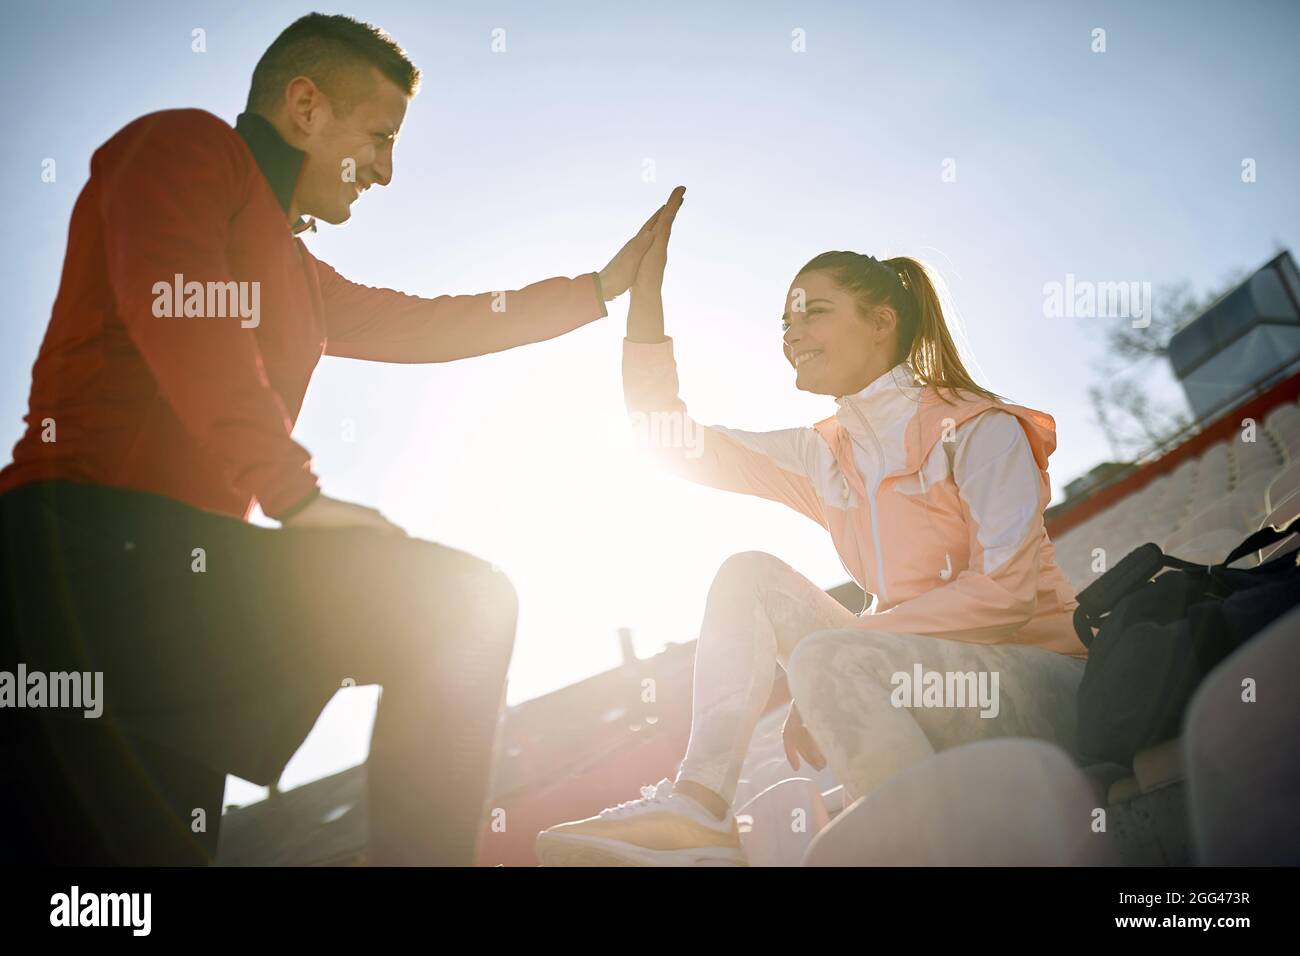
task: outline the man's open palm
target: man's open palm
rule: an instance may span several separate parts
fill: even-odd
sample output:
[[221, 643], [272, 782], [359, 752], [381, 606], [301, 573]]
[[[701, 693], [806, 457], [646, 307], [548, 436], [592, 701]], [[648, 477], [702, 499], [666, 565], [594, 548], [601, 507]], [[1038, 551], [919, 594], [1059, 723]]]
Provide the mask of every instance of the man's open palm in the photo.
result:
[[655, 212], [599, 273], [604, 299], [610, 301], [628, 290], [637, 275], [642, 258], [651, 246], [655, 233], [655, 226], [660, 216], [672, 201], [671, 195], [669, 202], [658, 208]]

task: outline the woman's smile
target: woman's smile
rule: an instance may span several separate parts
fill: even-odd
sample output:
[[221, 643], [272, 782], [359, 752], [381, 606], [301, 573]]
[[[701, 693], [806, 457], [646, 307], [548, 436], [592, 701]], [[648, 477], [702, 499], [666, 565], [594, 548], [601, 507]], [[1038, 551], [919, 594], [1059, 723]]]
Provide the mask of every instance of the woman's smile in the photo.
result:
[[794, 362], [797, 369], [807, 362], [823, 354], [821, 349], [815, 350], [805, 350], [797, 352], [794, 357]]

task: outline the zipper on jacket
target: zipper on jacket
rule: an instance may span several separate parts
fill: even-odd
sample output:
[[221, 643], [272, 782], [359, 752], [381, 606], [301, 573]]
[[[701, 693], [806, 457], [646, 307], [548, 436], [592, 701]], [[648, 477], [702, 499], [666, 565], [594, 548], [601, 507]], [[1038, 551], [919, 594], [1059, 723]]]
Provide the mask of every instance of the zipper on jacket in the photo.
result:
[[875, 583], [879, 588], [879, 597], [883, 602], [888, 603], [885, 568], [883, 562], [877, 515], [876, 494], [884, 473], [885, 463], [882, 447], [873, 429], [857, 407], [850, 402], [846, 402], [862, 423], [875, 448], [878, 473], [868, 490], [868, 504], [870, 517], [874, 551], [878, 579]]

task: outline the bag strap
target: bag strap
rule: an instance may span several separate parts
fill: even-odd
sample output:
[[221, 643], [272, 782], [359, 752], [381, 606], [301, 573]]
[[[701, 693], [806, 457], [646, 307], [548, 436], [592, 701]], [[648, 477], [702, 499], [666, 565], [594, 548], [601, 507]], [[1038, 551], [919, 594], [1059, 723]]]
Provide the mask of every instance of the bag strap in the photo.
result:
[[1088, 613], [1083, 606], [1079, 605], [1075, 609], [1072, 621], [1076, 635], [1085, 648], [1090, 649], [1094, 636], [1090, 619]]
[[1223, 566], [1229, 565], [1250, 553], [1287, 538], [1296, 533], [1300, 533], [1300, 515], [1296, 515], [1286, 526], [1281, 528], [1270, 525], [1255, 531], [1233, 550], [1223, 562]]
[[1163, 554], [1156, 543], [1147, 543], [1131, 551], [1094, 581], [1076, 594], [1080, 606], [1093, 616], [1099, 616], [1109, 611], [1120, 598], [1146, 581], [1162, 567]]
[[1169, 568], [1187, 571], [1196, 571], [1205, 572], [1209, 566], [1205, 564], [1193, 562], [1188, 560], [1165, 554], [1162, 553], [1161, 564], [1162, 568]]
[[1100, 625], [1100, 621], [1124, 597], [1148, 581], [1163, 568], [1169, 559], [1155, 543], [1147, 543], [1129, 553], [1076, 595], [1078, 605], [1073, 616], [1073, 624], [1077, 635], [1085, 647], [1089, 647], [1093, 636], [1092, 628]]
[[1300, 515], [1296, 515], [1285, 527], [1267, 526], [1252, 533], [1232, 551], [1222, 563], [1217, 565], [1200, 564], [1166, 554], [1155, 543], [1148, 543], [1136, 549], [1076, 595], [1078, 602], [1073, 618], [1074, 629], [1085, 647], [1090, 647], [1093, 636], [1092, 628], [1100, 625], [1100, 620], [1124, 597], [1151, 579], [1158, 571], [1168, 568], [1191, 572], [1210, 573], [1213, 577], [1215, 569], [1224, 568], [1248, 554], [1300, 533]]

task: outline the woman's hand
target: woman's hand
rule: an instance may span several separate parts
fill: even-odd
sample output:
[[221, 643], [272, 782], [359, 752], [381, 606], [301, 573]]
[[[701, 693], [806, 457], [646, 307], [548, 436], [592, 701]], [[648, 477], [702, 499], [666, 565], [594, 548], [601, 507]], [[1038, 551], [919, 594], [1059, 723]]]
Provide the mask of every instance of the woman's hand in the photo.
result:
[[656, 211], [598, 274], [604, 299], [609, 302], [629, 289], [637, 274], [639, 264], [652, 243], [656, 224], [661, 215], [667, 207], [667, 203]]
[[632, 287], [631, 303], [629, 308], [627, 338], [633, 342], [656, 343], [665, 341], [664, 331], [662, 297], [662, 284], [666, 264], [667, 248], [673, 222], [684, 198], [685, 186], [678, 186], [672, 192], [667, 203], [656, 215], [653, 225], [650, 245], [641, 259]]
[[804, 724], [793, 699], [783, 728], [783, 740], [786, 756], [793, 769], [798, 770], [800, 765], [801, 754], [812, 768], [819, 771], [825, 768], [826, 762], [814, 739]]
[[685, 186], [677, 186], [670, 195], [668, 201], [656, 216], [651, 227], [651, 240], [647, 250], [641, 259], [633, 284], [634, 292], [657, 292], [661, 290], [666, 265], [667, 249], [673, 223], [684, 199]]

